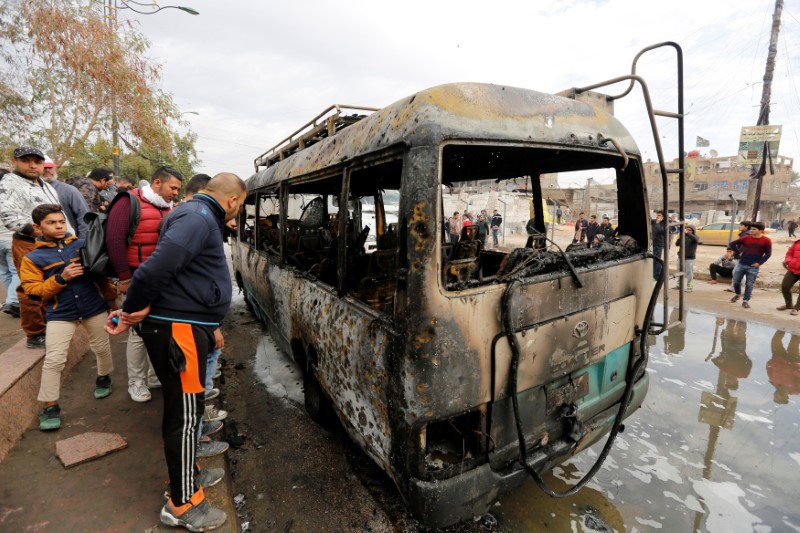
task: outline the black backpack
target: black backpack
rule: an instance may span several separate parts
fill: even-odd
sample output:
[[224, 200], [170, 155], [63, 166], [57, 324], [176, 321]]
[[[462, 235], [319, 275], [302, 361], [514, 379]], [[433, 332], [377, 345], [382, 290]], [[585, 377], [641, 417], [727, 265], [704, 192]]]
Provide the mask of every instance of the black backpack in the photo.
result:
[[136, 196], [126, 191], [118, 193], [114, 198], [104, 213], [87, 212], [84, 216], [84, 220], [87, 224], [87, 232], [83, 248], [81, 250], [81, 261], [86, 271], [99, 275], [110, 277], [117, 277], [111, 262], [106, 245], [106, 226], [108, 214], [119, 199], [125, 195], [130, 195], [130, 220], [129, 231], [126, 242], [129, 246], [139, 224], [141, 213], [141, 206]]

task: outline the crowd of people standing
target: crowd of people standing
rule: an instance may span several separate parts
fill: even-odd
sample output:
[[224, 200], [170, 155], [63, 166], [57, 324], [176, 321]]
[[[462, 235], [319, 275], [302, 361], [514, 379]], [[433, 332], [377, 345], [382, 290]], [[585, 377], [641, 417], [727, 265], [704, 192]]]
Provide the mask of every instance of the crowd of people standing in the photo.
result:
[[[234, 174], [198, 175], [187, 182], [185, 200], [177, 207], [176, 200], [185, 183], [181, 172], [169, 167], [158, 167], [150, 181], [139, 188], [105, 168], [96, 168], [86, 176], [60, 182], [55, 165], [36, 147], [24, 146], [14, 149], [11, 171], [3, 171], [0, 181], [0, 273], [7, 295], [2, 311], [19, 319], [29, 349], [44, 349], [44, 361], [38, 399], [41, 403], [39, 430], [54, 431], [61, 427], [60, 386], [70, 344], [77, 327], [85, 328], [98, 368], [92, 395], [100, 401], [112, 394], [114, 368], [108, 336], [129, 332], [126, 354], [129, 396], [134, 403], [150, 401], [152, 389], [161, 389], [164, 400], [162, 433], [170, 487], [168, 500], [161, 510], [161, 522], [195, 531], [212, 529], [225, 523], [226, 513], [209, 505], [202, 490], [220, 481], [225, 470], [199, 467], [196, 459], [226, 452], [228, 444], [208, 437], [221, 429], [226, 412], [205, 402], [220, 395], [212, 380], [220, 374], [218, 359], [225, 342], [220, 325], [229, 308], [233, 289], [223, 247], [225, 232], [233, 226], [245, 198], [246, 184]], [[84, 244], [90, 230], [85, 221], [89, 213], [106, 213], [105, 242], [113, 273], [94, 273], [83, 265]]]

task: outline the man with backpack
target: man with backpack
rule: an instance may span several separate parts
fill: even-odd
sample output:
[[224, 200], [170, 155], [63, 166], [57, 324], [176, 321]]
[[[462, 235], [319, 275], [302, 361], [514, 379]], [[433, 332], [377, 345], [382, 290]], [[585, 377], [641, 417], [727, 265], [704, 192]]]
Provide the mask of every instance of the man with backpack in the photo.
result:
[[[114, 272], [119, 281], [118, 289], [121, 294], [126, 294], [134, 272], [146, 261], [155, 249], [159, 234], [159, 226], [162, 220], [173, 207], [173, 202], [181, 188], [183, 177], [179, 171], [170, 167], [159, 167], [153, 175], [150, 184], [119, 194], [110, 204], [105, 231], [105, 239], [108, 255]], [[152, 398], [148, 386], [148, 372], [151, 376], [150, 386], [157, 386], [143, 341], [132, 329], [126, 348], [128, 376], [128, 393], [134, 402], [147, 402]]]

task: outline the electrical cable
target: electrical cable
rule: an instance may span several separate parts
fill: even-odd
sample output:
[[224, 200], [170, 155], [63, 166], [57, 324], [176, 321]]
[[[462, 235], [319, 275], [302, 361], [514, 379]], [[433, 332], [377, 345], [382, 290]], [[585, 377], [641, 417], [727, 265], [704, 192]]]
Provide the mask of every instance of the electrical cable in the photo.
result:
[[[607, 457], [620, 430], [625, 412], [629, 403], [636, 377], [647, 360], [647, 349], [646, 340], [652, 316], [663, 281], [663, 277], [659, 277], [654, 288], [639, 332], [640, 340], [640, 357], [634, 364], [634, 345], [631, 346], [626, 372], [626, 384], [614, 423], [601, 453], [591, 468], [573, 487], [563, 492], [556, 492], [549, 487], [539, 474], [527, 461], [527, 449], [519, 409], [517, 394], [518, 373], [521, 354], [512, 323], [510, 304], [511, 296], [514, 287], [522, 282], [517, 278], [508, 283], [502, 297], [502, 322], [512, 353], [510, 380], [510, 391], [519, 446], [519, 462], [543, 492], [552, 497], [562, 498], [573, 495], [589, 482], [599, 470]], [[652, 255], [648, 256], [661, 263], [663, 269], [663, 260]]]

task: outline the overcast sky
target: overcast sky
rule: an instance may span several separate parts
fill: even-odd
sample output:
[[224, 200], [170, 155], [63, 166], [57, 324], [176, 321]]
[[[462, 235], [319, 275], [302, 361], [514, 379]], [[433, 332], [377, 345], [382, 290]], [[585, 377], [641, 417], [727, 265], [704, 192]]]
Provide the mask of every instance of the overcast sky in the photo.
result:
[[[253, 159], [333, 103], [383, 107], [417, 91], [443, 83], [466, 81], [491, 83], [554, 92], [627, 74], [635, 53], [653, 43], [672, 40], [683, 46], [685, 67], [686, 148], [693, 149], [698, 135], [711, 141], [710, 148], [722, 155], [736, 155], [741, 126], [756, 124], [775, 0], [695, 0], [519, 1], [321, 1], [283, 2], [232, 0], [178, 0], [160, 5], [187, 5], [201, 12], [195, 17], [174, 9], [133, 19], [152, 42], [151, 57], [163, 65], [163, 89], [172, 93], [181, 110], [199, 113], [184, 115], [196, 134], [202, 173], [232, 171], [245, 178], [253, 173]], [[770, 123], [784, 125], [779, 154], [800, 160], [800, 0], [785, 1], [772, 93]], [[675, 53], [668, 49], [645, 55], [637, 71], [647, 80], [657, 108], [676, 111]], [[646, 159], [657, 159], [641, 96], [638, 91], [617, 106], [616, 114], [633, 133]], [[668, 161], [677, 156], [676, 121], [660, 118], [659, 128]]]

